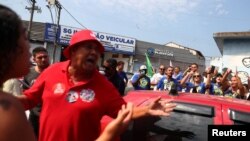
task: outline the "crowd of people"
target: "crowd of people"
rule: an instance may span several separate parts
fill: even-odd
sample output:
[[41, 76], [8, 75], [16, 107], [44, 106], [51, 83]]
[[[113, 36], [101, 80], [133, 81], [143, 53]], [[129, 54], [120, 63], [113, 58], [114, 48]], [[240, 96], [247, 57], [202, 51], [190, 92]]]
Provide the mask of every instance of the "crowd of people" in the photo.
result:
[[249, 92], [250, 84], [250, 77], [248, 77], [248, 82], [245, 84], [242, 83], [240, 77], [238, 76], [238, 72], [232, 72], [232, 70], [228, 68], [224, 69], [224, 72], [220, 73], [218, 71], [214, 66], [208, 67], [201, 75], [198, 65], [195, 63], [193, 63], [183, 72], [180, 71], [180, 67], [176, 66], [174, 67], [170, 66], [166, 67], [163, 65], [159, 65], [159, 72], [154, 74], [150, 80], [145, 72], [147, 72], [147, 69], [145, 65], [142, 65], [139, 70], [139, 73], [134, 74], [130, 80], [135, 90], [148, 90], [169, 91], [174, 88], [180, 92], [191, 93], [195, 93], [215, 95], [235, 98], [244, 99], [250, 100]]
[[[247, 84], [243, 84], [237, 72], [234, 72], [230, 79], [227, 77], [233, 73], [230, 68], [221, 73], [213, 67], [207, 68], [202, 75], [197, 64], [193, 62], [183, 73], [178, 66], [172, 67], [161, 64], [157, 72], [151, 78], [147, 76], [148, 69], [145, 65], [141, 65], [137, 73], [135, 73], [129, 81], [124, 70], [124, 62], [113, 59], [108, 59], [104, 61], [101, 67], [105, 69], [102, 75], [97, 68], [97, 63], [101, 55], [104, 51], [104, 47], [96, 38], [93, 32], [87, 29], [77, 32], [72, 36], [69, 46], [64, 50], [63, 54], [69, 60], [50, 65], [48, 51], [43, 47], [36, 47], [32, 52], [32, 57], [29, 52], [30, 44], [25, 29], [20, 18], [14, 11], [3, 5], [0, 5], [0, 36], [1, 40], [0, 45], [1, 49], [0, 54], [0, 84], [1, 88], [0, 93], [0, 140], [7, 141], [52, 141], [56, 140], [67, 141], [110, 141], [120, 135], [122, 131], [126, 128], [131, 120], [146, 116], [169, 116], [176, 105], [169, 100], [158, 98], [147, 105], [142, 107], [134, 107], [132, 103], [126, 102], [123, 98], [126, 86], [130, 83], [135, 90], [173, 91], [173, 89], [180, 92], [207, 94], [250, 100], [249, 92], [250, 84], [250, 76]], [[107, 115], [115, 119], [101, 132], [101, 120], [104, 115]], [[31, 110], [27, 121], [25, 110]], [[31, 56], [35, 65], [30, 63]], [[22, 81], [18, 78], [23, 78]]]
[[[31, 55], [29, 51], [30, 46], [26, 31], [19, 16], [14, 11], [7, 7], [0, 4], [0, 36], [1, 40], [0, 45], [0, 86], [3, 87], [4, 82], [13, 79], [24, 77], [23, 86], [25, 90], [22, 93], [15, 96], [0, 89], [0, 141], [53, 141], [57, 140], [64, 141], [110, 141], [117, 137], [128, 125], [131, 120], [146, 116], [169, 116], [171, 112], [177, 105], [170, 100], [162, 99], [161, 97], [157, 98], [147, 105], [140, 107], [134, 107], [132, 103], [125, 101], [122, 97], [124, 91], [118, 91], [117, 87], [124, 86], [127, 82], [125, 77], [119, 81], [112, 78], [114, 76], [120, 75], [121, 71], [113, 70], [112, 74], [105, 73], [106, 77], [99, 73], [96, 67], [101, 54], [105, 51], [101, 43], [97, 40], [93, 32], [87, 29], [76, 32], [72, 37], [69, 45], [64, 51], [64, 56], [69, 60], [49, 65], [48, 52], [40, 47], [33, 49], [33, 60], [37, 66], [32, 66], [30, 59]], [[101, 119], [105, 114], [115, 119], [107, 125], [103, 132], [101, 132]], [[31, 109], [37, 106], [37, 110], [31, 110], [34, 114], [31, 120], [32, 125], [29, 123], [25, 114], [25, 110]], [[104, 64], [106, 67], [112, 69], [116, 63], [114, 60], [107, 60]], [[112, 85], [118, 83], [118, 85]]]
[[193, 93], [205, 94], [221, 96], [242, 99], [250, 100], [249, 87], [250, 89], [250, 77], [248, 77], [247, 83], [243, 84], [240, 77], [238, 76], [238, 72], [232, 72], [232, 70], [228, 68], [222, 69], [225, 70], [220, 73], [218, 69], [214, 66], [209, 67], [205, 70], [200, 70], [198, 64], [193, 63], [187, 68], [182, 72], [180, 66], [171, 66], [159, 65], [158, 72], [155, 72], [151, 79], [147, 74], [148, 70], [153, 68], [147, 68], [146, 65], [140, 65], [138, 72], [134, 73], [130, 80], [128, 80], [126, 74], [123, 70], [124, 62], [120, 61], [118, 62], [112, 58], [104, 61], [104, 65], [102, 66], [104, 69], [104, 74], [108, 79], [119, 91], [121, 96], [125, 96], [124, 92], [127, 85], [132, 84], [134, 90], [144, 90], [165, 91], [169, 91], [173, 90], [178, 92]]

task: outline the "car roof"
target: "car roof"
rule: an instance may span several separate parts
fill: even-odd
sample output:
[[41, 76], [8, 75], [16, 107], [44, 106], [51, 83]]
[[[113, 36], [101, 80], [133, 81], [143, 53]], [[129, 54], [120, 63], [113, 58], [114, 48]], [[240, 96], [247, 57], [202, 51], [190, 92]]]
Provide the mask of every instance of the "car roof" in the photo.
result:
[[245, 111], [250, 111], [250, 101], [233, 98], [210, 95], [200, 94], [183, 93], [179, 93], [179, 95], [178, 96], [174, 96], [170, 95], [165, 91], [154, 91], [146, 90], [148, 91], [142, 90], [138, 90], [136, 91], [130, 91], [124, 98], [125, 100], [129, 102], [129, 101], [134, 103], [137, 106], [143, 105], [150, 102], [158, 97], [160, 97], [168, 99], [173, 99], [174, 101], [190, 103], [194, 104], [205, 105], [222, 105], [230, 107], [234, 107], [243, 109]]

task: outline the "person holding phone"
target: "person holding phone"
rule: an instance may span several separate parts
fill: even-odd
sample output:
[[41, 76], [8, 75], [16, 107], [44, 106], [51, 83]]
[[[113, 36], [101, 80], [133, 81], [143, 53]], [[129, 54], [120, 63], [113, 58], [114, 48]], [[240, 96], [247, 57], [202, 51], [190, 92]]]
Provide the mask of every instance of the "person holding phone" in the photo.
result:
[[193, 79], [191, 79], [192, 77], [193, 76], [189, 74], [195, 74], [193, 73], [199, 72], [199, 67], [197, 63], [193, 63], [184, 71], [183, 76], [183, 78], [188, 75], [187, 81], [189, 81], [193, 83]]
[[[181, 80], [180, 84], [184, 89], [185, 87], [185, 92], [190, 93], [198, 93], [205, 94], [207, 88], [210, 89], [211, 89], [211, 86], [207, 83], [209, 82], [204, 83], [203, 81], [202, 83], [202, 77], [200, 73], [196, 72], [195, 73], [191, 71], [192, 72], [190, 72]], [[191, 78], [192, 81], [188, 81], [188, 78]]]
[[150, 82], [150, 78], [146, 75], [147, 71], [147, 67], [145, 65], [141, 65], [139, 71], [139, 73], [134, 74], [131, 79], [131, 82], [135, 90], [150, 90], [150, 86], [151, 86]]
[[[226, 72], [222, 74], [220, 73], [212, 73], [213, 71], [213, 67], [211, 67], [210, 73], [207, 73], [207, 77], [208, 77], [207, 81], [209, 81], [209, 80], [212, 82], [207, 82], [210, 84], [211, 83], [212, 90], [208, 93], [215, 95], [223, 96], [224, 95], [224, 91], [229, 87], [227, 83], [226, 82], [228, 76], [231, 72], [231, 69], [227, 69], [227, 71]], [[214, 74], [214, 79], [215, 80], [211, 79], [212, 75], [213, 74]], [[214, 72], [216, 71], [215, 69]]]

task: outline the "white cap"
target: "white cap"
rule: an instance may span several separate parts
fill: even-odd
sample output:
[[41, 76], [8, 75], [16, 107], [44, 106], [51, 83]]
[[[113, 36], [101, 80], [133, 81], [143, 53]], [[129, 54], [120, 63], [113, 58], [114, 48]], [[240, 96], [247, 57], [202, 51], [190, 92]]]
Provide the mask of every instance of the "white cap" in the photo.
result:
[[140, 68], [140, 70], [146, 69], [148, 68], [144, 65], [141, 65]]

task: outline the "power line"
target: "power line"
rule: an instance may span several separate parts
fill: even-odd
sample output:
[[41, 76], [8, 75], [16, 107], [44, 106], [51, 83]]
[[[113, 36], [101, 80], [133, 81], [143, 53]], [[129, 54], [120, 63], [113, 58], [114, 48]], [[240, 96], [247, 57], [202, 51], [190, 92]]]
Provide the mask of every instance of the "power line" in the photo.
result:
[[86, 27], [79, 22], [66, 8], [61, 4], [62, 7], [73, 19], [84, 28], [87, 29], [87, 27]]
[[[55, 14], [55, 18], [56, 17], [59, 17], [58, 16], [58, 12], [59, 12], [56, 5], [54, 5]], [[55, 20], [56, 24], [58, 19], [56, 18], [56, 22]], [[61, 7], [61, 4], [60, 5]]]
[[55, 24], [53, 17], [53, 16], [50, 5], [46, 5], [46, 6], [49, 10], [51, 15], [52, 23]]

